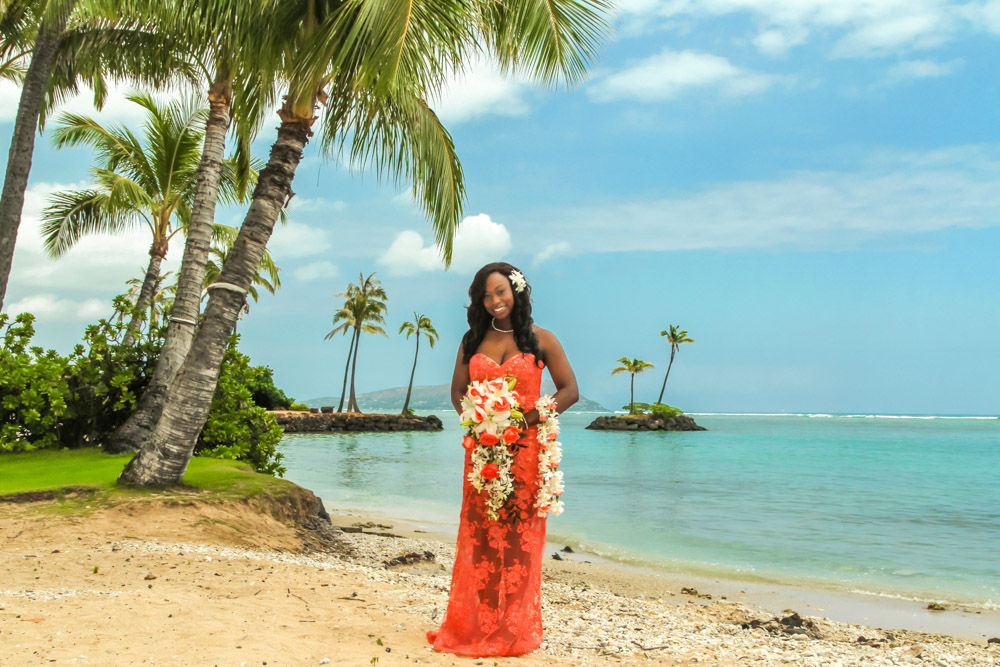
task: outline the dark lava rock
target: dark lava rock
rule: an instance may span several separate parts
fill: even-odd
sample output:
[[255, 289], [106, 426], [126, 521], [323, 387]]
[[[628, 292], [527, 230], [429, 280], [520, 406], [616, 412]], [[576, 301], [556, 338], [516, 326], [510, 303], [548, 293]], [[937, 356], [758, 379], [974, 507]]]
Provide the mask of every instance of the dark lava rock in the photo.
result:
[[[821, 634], [817, 625], [811, 620], [802, 618], [798, 613], [794, 612], [788, 616], [781, 618], [775, 617], [767, 621], [756, 619], [741, 625], [742, 629], [762, 628], [774, 635], [790, 635], [803, 634], [813, 639], [822, 639]], [[862, 637], [857, 641], [867, 643], [873, 641]]]
[[401, 555], [384, 562], [386, 567], [392, 567], [406, 565], [412, 565], [424, 562], [434, 562], [436, 558], [435, 554], [429, 551], [423, 551], [422, 553], [410, 552]]
[[665, 418], [648, 415], [616, 415], [598, 417], [586, 428], [590, 430], [648, 431], [703, 431], [707, 430], [694, 422], [693, 418], [683, 415]]
[[927, 605], [926, 609], [933, 611], [946, 611], [948, 606], [936, 602], [932, 602]]
[[557, 552], [556, 552], [552, 554], [552, 559], [560, 561], [564, 560], [561, 555]]
[[567, 545], [561, 550], [565, 553], [574, 553], [574, 551], [571, 547]]
[[1000, 638], [996, 637], [992, 638], [987, 639], [987, 645], [994, 644], [1000, 645]]
[[352, 413], [334, 413], [331, 406], [324, 406], [318, 414], [314, 412], [288, 411], [280, 410], [271, 412], [286, 433], [356, 432], [438, 431], [443, 430], [443, 425], [440, 419], [433, 415], [423, 417], [412, 415], [364, 414]]

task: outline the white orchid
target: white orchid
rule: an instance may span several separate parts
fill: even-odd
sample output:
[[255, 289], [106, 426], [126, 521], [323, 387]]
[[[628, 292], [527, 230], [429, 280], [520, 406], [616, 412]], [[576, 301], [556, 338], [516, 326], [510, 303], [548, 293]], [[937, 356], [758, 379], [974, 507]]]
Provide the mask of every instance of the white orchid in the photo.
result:
[[514, 288], [517, 293], [522, 293], [527, 287], [527, 282], [521, 271], [515, 270], [509, 274], [509, 279]]

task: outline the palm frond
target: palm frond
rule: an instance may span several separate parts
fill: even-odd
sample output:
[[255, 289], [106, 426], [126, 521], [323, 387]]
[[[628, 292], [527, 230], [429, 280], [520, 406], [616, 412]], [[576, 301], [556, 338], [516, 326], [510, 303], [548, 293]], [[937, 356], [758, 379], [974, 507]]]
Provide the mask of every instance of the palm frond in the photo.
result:
[[[412, 184], [413, 194], [431, 221], [436, 243], [441, 250], [446, 268], [450, 265], [453, 240], [461, 219], [466, 195], [463, 170], [450, 134], [424, 100], [413, 90], [400, 89], [389, 95], [378, 95], [371, 91], [341, 88], [334, 95], [327, 109], [322, 142], [327, 154], [343, 151], [349, 142], [351, 163], [363, 168], [372, 167], [379, 177]], [[341, 82], [341, 86], [351, 86], [350, 82]]]
[[481, 25], [488, 49], [504, 71], [509, 74], [516, 72], [526, 73], [539, 83], [554, 84], [561, 80], [570, 85], [576, 85], [584, 79], [588, 69], [600, 53], [603, 45], [612, 32], [611, 24], [615, 5], [609, 0], [487, 0], [481, 3]]
[[61, 257], [73, 247], [83, 236], [95, 234], [118, 234], [132, 226], [137, 222], [136, 216], [123, 215], [121, 211], [116, 209], [107, 193], [99, 190], [59, 191], [50, 196], [51, 204], [43, 210], [41, 229], [46, 252], [52, 257]]

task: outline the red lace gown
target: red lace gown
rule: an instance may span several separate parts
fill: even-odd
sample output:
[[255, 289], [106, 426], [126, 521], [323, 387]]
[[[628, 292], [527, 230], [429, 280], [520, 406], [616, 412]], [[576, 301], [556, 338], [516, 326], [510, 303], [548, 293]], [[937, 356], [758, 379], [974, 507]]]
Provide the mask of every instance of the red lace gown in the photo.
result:
[[[537, 516], [534, 506], [538, 485], [538, 456], [537, 427], [532, 426], [520, 441], [525, 447], [517, 449], [512, 470], [515, 476], [514, 506], [503, 509], [497, 521], [487, 519], [484, 494], [477, 493], [467, 479], [471, 467], [471, 452], [466, 452], [463, 475], [463, 498], [448, 607], [439, 632], [427, 632], [428, 639], [437, 651], [474, 657], [521, 655], [535, 650], [543, 640], [540, 603], [541, 565], [545, 543], [546, 520]], [[470, 376], [475, 381], [511, 375], [517, 379], [516, 388], [524, 412], [532, 410], [539, 396], [542, 371], [531, 353], [515, 355], [499, 365], [485, 354], [477, 353], [470, 360]]]

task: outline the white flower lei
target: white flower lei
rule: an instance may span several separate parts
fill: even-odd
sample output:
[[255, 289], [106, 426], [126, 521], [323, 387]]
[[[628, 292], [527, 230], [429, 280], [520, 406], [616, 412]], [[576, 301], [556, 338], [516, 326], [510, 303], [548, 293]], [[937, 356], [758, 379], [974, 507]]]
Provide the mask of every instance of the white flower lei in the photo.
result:
[[527, 281], [521, 272], [516, 269], [509, 274], [509, 278], [516, 292], [521, 294], [527, 287]]
[[559, 426], [557, 415], [557, 405], [554, 399], [546, 395], [539, 398], [535, 407], [539, 415], [539, 423], [537, 431], [537, 438], [540, 446], [538, 459], [539, 486], [536, 503], [538, 517], [561, 514], [565, 509], [561, 499], [564, 489], [563, 473], [557, 469], [561, 462], [561, 445], [558, 440]]

